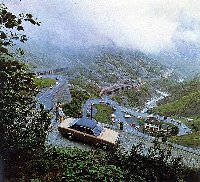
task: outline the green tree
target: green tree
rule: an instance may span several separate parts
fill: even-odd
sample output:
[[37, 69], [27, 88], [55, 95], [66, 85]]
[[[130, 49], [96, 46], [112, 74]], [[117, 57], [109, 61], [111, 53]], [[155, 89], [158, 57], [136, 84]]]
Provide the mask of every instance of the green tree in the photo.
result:
[[49, 120], [45, 111], [39, 112], [36, 109], [36, 94], [38, 93], [38, 89], [34, 83], [34, 74], [28, 72], [24, 64], [17, 61], [12, 61], [0, 59], [0, 75], [1, 79], [0, 84], [0, 121], [0, 132], [2, 139], [0, 145], [1, 150], [5, 150], [8, 155], [8, 150], [11, 151], [15, 150], [28, 148], [37, 147], [44, 143], [45, 137], [46, 137], [45, 133], [47, 130], [49, 124]]
[[4, 4], [0, 3], [0, 117], [0, 134], [1, 138], [0, 147], [0, 158], [7, 159], [6, 172], [9, 177], [14, 175], [18, 172], [20, 164], [25, 162], [37, 155], [38, 152], [43, 151], [48, 127], [50, 123], [50, 119], [48, 111], [43, 110], [39, 111], [36, 108], [37, 101], [36, 96], [38, 93], [38, 89], [34, 82], [35, 75], [29, 71], [26, 65], [15, 59], [17, 53], [23, 54], [22, 50], [18, 48], [18, 53], [14, 46], [16, 42], [24, 42], [28, 39], [25, 34], [21, 33], [25, 30], [22, 26], [23, 22], [29, 22], [34, 25], [39, 25], [39, 22], [33, 18], [31, 14], [23, 14], [16, 15], [10, 12]]
[[[166, 181], [185, 181], [185, 178], [194, 175], [199, 174], [194, 170], [182, 165], [182, 158], [177, 158], [173, 156], [170, 149], [165, 148], [161, 147], [160, 143], [158, 141], [154, 141], [154, 145], [147, 151], [142, 143], [133, 146], [131, 152], [124, 151], [123, 148], [112, 151], [107, 155], [107, 159], [111, 162], [108, 163], [117, 166], [115, 167], [120, 167], [122, 171], [126, 171], [125, 177], [125, 181], [134, 181], [132, 182], [141, 181], [157, 182]], [[143, 153], [145, 149], [145, 154]]]
[[85, 91], [78, 90], [77, 88], [74, 88], [70, 90], [70, 91], [72, 98], [71, 102], [64, 105], [63, 110], [66, 116], [73, 117], [78, 117], [78, 114], [82, 112], [81, 111], [82, 106], [87, 99], [89, 99], [89, 94]]
[[[8, 8], [2, 3], [0, 3], [0, 53], [2, 57], [2, 54], [7, 55], [13, 55], [15, 53], [10, 51], [12, 50], [7, 48], [12, 47], [14, 46], [16, 41], [25, 42], [29, 39], [28, 38], [24, 33], [23, 34], [24, 28], [22, 25], [24, 21], [27, 22], [29, 22], [34, 25], [40, 25], [40, 22], [36, 19], [33, 18], [32, 14], [28, 13], [24, 14], [25, 13], [22, 13], [18, 15], [13, 14], [12, 12], [8, 11]], [[18, 51], [19, 53], [23, 54], [23, 50], [19, 48]]]
[[[8, 11], [7, 7], [1, 3], [0, 6], [0, 76], [0, 133], [1, 137], [0, 148], [0, 153], [3, 158], [9, 158], [21, 156], [25, 157], [24, 154], [28, 154], [27, 151], [32, 151], [45, 145], [44, 143], [50, 119], [48, 115], [48, 112], [44, 110], [40, 112], [36, 110], [36, 102], [37, 104], [36, 96], [38, 93], [38, 89], [34, 82], [35, 75], [28, 70], [26, 65], [16, 60], [15, 59], [15, 54], [14, 47], [15, 41], [25, 42], [28, 38], [23, 34], [21, 33], [24, 29], [22, 25], [22, 21], [27, 21], [35, 25], [39, 25], [38, 21], [33, 19], [33, 16], [30, 14], [21, 14], [17, 16], [12, 13]], [[17, 153], [19, 156], [12, 155]]]
[[171, 129], [171, 133], [170, 131], [171, 135], [177, 135], [179, 132], [179, 128], [177, 126], [173, 126]]

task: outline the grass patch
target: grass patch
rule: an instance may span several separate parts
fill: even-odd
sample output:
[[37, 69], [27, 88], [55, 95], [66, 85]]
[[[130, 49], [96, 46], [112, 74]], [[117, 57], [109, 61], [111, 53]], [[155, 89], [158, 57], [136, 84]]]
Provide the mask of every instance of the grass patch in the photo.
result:
[[188, 120], [188, 119], [183, 117], [179, 117], [175, 116], [174, 119], [180, 120], [180, 121], [189, 127], [192, 131], [192, 132], [196, 132], [200, 131], [200, 118], [198, 117], [191, 117], [189, 118], [193, 120], [189, 121]]
[[97, 112], [94, 118], [98, 121], [106, 124], [112, 124], [111, 117], [112, 112], [112, 108], [106, 105], [102, 104], [98, 104], [94, 106], [97, 108]]
[[197, 148], [195, 147], [200, 147], [200, 132], [193, 132], [193, 133], [181, 136], [174, 136], [169, 138], [169, 141], [176, 143], [180, 145], [182, 145], [188, 147], [192, 147]]
[[200, 103], [200, 92], [198, 91], [199, 92], [190, 93], [189, 95], [181, 97], [181, 98], [175, 101], [159, 106], [152, 110], [156, 113], [159, 113], [163, 115], [177, 116], [196, 117], [200, 116], [200, 107], [199, 109]]
[[[200, 93], [198, 90], [197, 92], [189, 93], [188, 95], [184, 96], [183, 96], [177, 100], [172, 102], [168, 102], [167, 104], [164, 104], [153, 109], [154, 112], [159, 114], [162, 115], [169, 116], [178, 120], [179, 120], [186, 125], [192, 130], [192, 133], [181, 136], [174, 136], [169, 138], [169, 141], [185, 146], [190, 147], [200, 147], [200, 107], [199, 109], [200, 101]], [[194, 119], [190, 121], [187, 118]]]
[[174, 142], [174, 143], [188, 147], [193, 147], [195, 148], [200, 147], [200, 118], [196, 117], [190, 117], [190, 119], [194, 119], [192, 121], [188, 121], [188, 119], [183, 117], [179, 117], [175, 116], [174, 118], [181, 121], [183, 123], [189, 127], [192, 131], [192, 133], [190, 134], [185, 135], [181, 136], [174, 136], [169, 138], [169, 141]]
[[34, 81], [38, 88], [44, 88], [49, 87], [56, 84], [56, 80], [51, 78], [35, 78]]

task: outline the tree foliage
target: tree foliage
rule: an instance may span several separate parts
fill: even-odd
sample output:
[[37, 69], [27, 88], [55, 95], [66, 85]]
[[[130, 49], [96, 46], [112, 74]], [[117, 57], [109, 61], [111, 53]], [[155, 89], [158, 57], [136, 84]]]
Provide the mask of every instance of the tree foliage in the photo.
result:
[[89, 94], [85, 91], [79, 90], [76, 88], [74, 88], [70, 90], [71, 96], [72, 96], [72, 100], [71, 102], [64, 105], [63, 110], [66, 116], [73, 117], [78, 117], [78, 116], [81, 111], [81, 109], [85, 101], [90, 98]]
[[[28, 39], [28, 37], [23, 33], [24, 29], [23, 25], [22, 25], [24, 21], [27, 22], [29, 22], [34, 25], [40, 25], [40, 22], [31, 15], [33, 14], [27, 13], [25, 14], [23, 13], [16, 15], [9, 11], [5, 4], [1, 3], [0, 4], [0, 53], [2, 54], [11, 55], [14, 53], [12, 52], [11, 54], [11, 49], [8, 49], [8, 47], [12, 47], [16, 43], [14, 42], [19, 41], [23, 43], [27, 41]], [[22, 49], [18, 49], [19, 53], [23, 54], [23, 50]]]
[[0, 132], [2, 139], [0, 143], [1, 152], [7, 153], [12, 152], [17, 150], [35, 148], [41, 146], [44, 142], [49, 123], [49, 119], [48, 115], [45, 111], [39, 112], [36, 109], [36, 94], [39, 92], [34, 82], [35, 75], [29, 72], [28, 72], [25, 65], [17, 61], [3, 60], [5, 59], [1, 58], [0, 63], [0, 75], [1, 79], [0, 84]]
[[[33, 19], [33, 17], [30, 13], [16, 15], [8, 11], [7, 7], [1, 3], [0, 6], [0, 75], [0, 133], [1, 137], [0, 148], [1, 155], [6, 158], [13, 156], [17, 153], [22, 156], [27, 150], [34, 149], [40, 146], [43, 146], [45, 139], [47, 130], [50, 120], [46, 111], [42, 111], [40, 112], [36, 110], [36, 96], [38, 93], [38, 89], [34, 82], [35, 75], [28, 70], [26, 65], [16, 60], [15, 61], [14, 47], [15, 41], [19, 41], [23, 42], [27, 41], [27, 36], [20, 32], [24, 31], [22, 24], [23, 21], [27, 21], [35, 25], [39, 25], [38, 21]], [[24, 151], [20, 154], [19, 151]]]
[[117, 148], [106, 153], [99, 150], [85, 151], [77, 149], [63, 148], [51, 148], [32, 161], [24, 163], [21, 171], [19, 172], [21, 179], [31, 180], [46, 181], [89, 181], [93, 182], [100, 181], [125, 181], [136, 182], [147, 181], [151, 182], [170, 181], [176, 182], [181, 181], [185, 181], [186, 178], [191, 179], [191, 177], [198, 179], [197, 171], [182, 166], [181, 159], [172, 157], [170, 150], [166, 149], [162, 149], [156, 141], [155, 144], [144, 156], [142, 144], [133, 147], [130, 153], [127, 152], [122, 149], [121, 150]]

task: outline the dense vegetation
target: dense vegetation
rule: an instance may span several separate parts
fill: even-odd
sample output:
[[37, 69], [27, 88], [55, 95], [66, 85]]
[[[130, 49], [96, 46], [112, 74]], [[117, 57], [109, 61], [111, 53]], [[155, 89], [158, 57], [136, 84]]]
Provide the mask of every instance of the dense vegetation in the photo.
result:
[[97, 86], [90, 82], [84, 79], [84, 77], [77, 77], [71, 80], [70, 81], [71, 86], [70, 91], [72, 100], [64, 105], [63, 110], [66, 116], [73, 117], [80, 117], [82, 112], [82, 107], [86, 100], [87, 100], [90, 98], [98, 97], [100, 90]]
[[90, 98], [89, 94], [85, 91], [81, 90], [79, 90], [76, 88], [71, 88], [70, 91], [72, 99], [70, 103], [68, 103], [63, 106], [63, 110], [66, 116], [73, 117], [80, 117], [82, 112], [82, 107], [86, 100]]
[[98, 97], [99, 97], [100, 89], [96, 84], [93, 84], [95, 83], [91, 81], [84, 77], [84, 74], [83, 76], [79, 76], [69, 81], [70, 83], [71, 84], [78, 89], [82, 90], [86, 92], [90, 95], [91, 98]]
[[[134, 181], [132, 182], [147, 181], [157, 182], [164, 181], [185, 181], [187, 177], [191, 182], [195, 177], [198, 181], [195, 170], [184, 168], [181, 164], [180, 159], [174, 159], [170, 158], [170, 151], [166, 150], [161, 150], [157, 142], [148, 153], [147, 156], [141, 155], [141, 146], [133, 146], [131, 153], [127, 154], [125, 151], [116, 149], [105, 153], [100, 150], [84, 151], [78, 149], [60, 148], [52, 148], [41, 154], [36, 158], [32, 157], [31, 162], [27, 161], [21, 164], [20, 168], [18, 168], [18, 179], [24, 180], [47, 181], [89, 181], [93, 182], [100, 181]], [[10, 177], [11, 179], [17, 173], [12, 173]]]
[[31, 149], [43, 145], [45, 140], [47, 130], [50, 123], [50, 119], [48, 119], [46, 110], [40, 112], [36, 110], [36, 99], [35, 97], [38, 92], [37, 88], [33, 81], [35, 75], [27, 71], [25, 65], [19, 62], [1, 58], [0, 63], [1, 64], [0, 71], [1, 82], [0, 83], [0, 116], [1, 114], [0, 123], [0, 132], [2, 139], [0, 143], [1, 153], [6, 155], [13, 152], [17, 152], [17, 150], [22, 150]]
[[34, 81], [38, 88], [43, 88], [50, 87], [56, 84], [56, 80], [51, 78], [35, 78]]

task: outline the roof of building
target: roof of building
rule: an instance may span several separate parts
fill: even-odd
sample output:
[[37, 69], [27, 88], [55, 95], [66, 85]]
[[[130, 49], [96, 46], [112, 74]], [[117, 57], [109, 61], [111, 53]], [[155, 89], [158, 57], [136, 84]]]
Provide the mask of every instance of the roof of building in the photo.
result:
[[76, 125], [79, 125], [84, 126], [88, 128], [91, 128], [92, 129], [96, 127], [98, 123], [96, 120], [92, 119], [93, 120], [86, 118], [81, 118], [77, 120]]
[[102, 123], [98, 123], [95, 119], [83, 118], [79, 118], [81, 119], [75, 120], [71, 126], [75, 125], [80, 126], [87, 127], [85, 128], [90, 128], [95, 136], [96, 136], [100, 135], [103, 129], [102, 125], [100, 124]]

